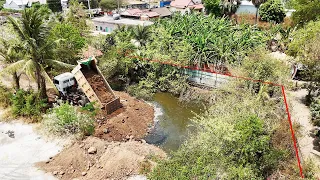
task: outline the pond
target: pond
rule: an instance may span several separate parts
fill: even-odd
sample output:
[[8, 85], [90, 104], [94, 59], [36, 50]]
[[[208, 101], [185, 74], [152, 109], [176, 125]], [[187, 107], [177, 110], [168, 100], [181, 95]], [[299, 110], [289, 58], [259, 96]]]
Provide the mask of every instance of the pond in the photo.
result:
[[192, 104], [187, 104], [179, 102], [178, 98], [169, 93], [156, 93], [154, 97], [154, 101], [152, 103], [155, 107], [155, 126], [145, 138], [146, 142], [148, 143], [157, 145], [161, 148], [167, 152], [177, 150], [181, 144], [185, 141], [192, 129], [189, 125], [192, 123], [190, 119], [201, 113], [203, 111], [200, 105]]

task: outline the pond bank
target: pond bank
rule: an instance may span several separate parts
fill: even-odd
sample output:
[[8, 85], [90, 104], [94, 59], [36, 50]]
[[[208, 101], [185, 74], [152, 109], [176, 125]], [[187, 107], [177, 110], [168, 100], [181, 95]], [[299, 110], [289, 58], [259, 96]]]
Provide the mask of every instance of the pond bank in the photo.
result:
[[196, 104], [186, 103], [180, 102], [178, 98], [169, 93], [156, 93], [154, 97], [154, 101], [150, 102], [155, 106], [155, 123], [154, 127], [150, 132], [145, 138], [148, 143], [157, 145], [161, 148], [167, 152], [173, 150], [177, 150], [184, 141], [185, 141], [189, 134], [193, 132], [192, 124], [191, 119], [202, 112], [203, 112], [203, 106]]

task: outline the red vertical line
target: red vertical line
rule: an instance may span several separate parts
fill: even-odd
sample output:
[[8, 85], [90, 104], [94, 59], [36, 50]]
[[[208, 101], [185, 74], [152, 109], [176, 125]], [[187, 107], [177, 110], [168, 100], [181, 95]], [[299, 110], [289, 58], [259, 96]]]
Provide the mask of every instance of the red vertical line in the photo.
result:
[[281, 85], [282, 93], [284, 98], [284, 102], [286, 107], [286, 110], [287, 114], [290, 127], [292, 137], [294, 145], [294, 147], [296, 155], [297, 160], [301, 178], [305, 178], [304, 177], [301, 164], [300, 160], [299, 153], [296, 142], [294, 131], [292, 125], [291, 117], [290, 114], [288, 104], [286, 98], [285, 90], [283, 85]]

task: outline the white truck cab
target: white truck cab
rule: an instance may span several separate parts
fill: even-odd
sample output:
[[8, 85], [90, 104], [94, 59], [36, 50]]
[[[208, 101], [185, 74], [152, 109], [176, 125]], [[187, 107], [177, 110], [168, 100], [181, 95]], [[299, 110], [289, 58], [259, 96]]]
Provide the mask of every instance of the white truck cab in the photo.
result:
[[66, 95], [69, 88], [76, 85], [76, 81], [73, 74], [69, 72], [67, 72], [54, 77], [53, 82], [60, 93], [65, 96]]

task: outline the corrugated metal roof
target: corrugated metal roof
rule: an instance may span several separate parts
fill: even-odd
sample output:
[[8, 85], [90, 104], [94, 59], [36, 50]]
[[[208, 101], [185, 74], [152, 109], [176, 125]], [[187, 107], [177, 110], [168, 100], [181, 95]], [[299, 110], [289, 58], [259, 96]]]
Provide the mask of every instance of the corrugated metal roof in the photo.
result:
[[155, 8], [150, 11], [156, 12], [161, 15], [159, 16], [161, 17], [165, 17], [173, 15], [172, 14], [170, 10], [168, 8], [165, 7], [161, 8]]

